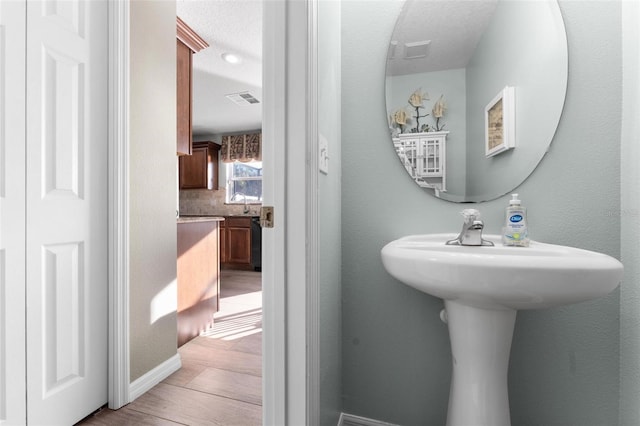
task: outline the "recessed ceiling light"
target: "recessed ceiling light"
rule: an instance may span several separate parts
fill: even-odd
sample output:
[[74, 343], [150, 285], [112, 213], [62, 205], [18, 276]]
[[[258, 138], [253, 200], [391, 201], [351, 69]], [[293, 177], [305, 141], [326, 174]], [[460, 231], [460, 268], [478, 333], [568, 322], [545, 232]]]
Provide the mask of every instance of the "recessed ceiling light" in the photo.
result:
[[241, 58], [237, 55], [230, 53], [225, 53], [221, 55], [223, 59], [227, 62], [231, 64], [238, 64], [241, 62]]

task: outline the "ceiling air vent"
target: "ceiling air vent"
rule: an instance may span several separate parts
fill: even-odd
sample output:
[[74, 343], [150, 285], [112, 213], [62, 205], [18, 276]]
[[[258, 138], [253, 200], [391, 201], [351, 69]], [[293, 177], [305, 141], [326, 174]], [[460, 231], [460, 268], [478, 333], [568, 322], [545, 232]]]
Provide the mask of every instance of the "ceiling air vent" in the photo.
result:
[[226, 95], [226, 97], [235, 103], [239, 105], [247, 105], [256, 104], [261, 102], [248, 92], [242, 92], [240, 93], [235, 93]]
[[415, 42], [405, 43], [405, 59], [413, 59], [422, 58], [427, 56], [427, 51], [428, 47], [432, 40], [426, 40], [424, 41], [419, 41]]

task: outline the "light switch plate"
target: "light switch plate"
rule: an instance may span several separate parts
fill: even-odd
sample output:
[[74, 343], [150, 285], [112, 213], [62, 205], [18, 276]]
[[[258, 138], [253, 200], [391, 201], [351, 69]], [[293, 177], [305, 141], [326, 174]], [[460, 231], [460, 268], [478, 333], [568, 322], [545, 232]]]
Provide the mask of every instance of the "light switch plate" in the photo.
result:
[[319, 135], [319, 171], [325, 174], [328, 174], [329, 161], [328, 150], [328, 142], [323, 135]]

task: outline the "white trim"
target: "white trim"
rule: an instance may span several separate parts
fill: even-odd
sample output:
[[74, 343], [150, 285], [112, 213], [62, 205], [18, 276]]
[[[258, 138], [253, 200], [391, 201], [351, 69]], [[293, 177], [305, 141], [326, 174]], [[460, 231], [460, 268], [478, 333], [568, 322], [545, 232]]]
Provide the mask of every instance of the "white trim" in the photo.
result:
[[131, 383], [129, 389], [130, 401], [133, 401], [151, 389], [156, 385], [169, 376], [181, 368], [181, 359], [179, 354], [175, 354], [175, 355]]
[[109, 152], [108, 163], [109, 175], [108, 180], [109, 226], [109, 327], [108, 408], [117, 409], [130, 402], [129, 385], [130, 378], [129, 351], [129, 208], [128, 200], [129, 188], [129, 34], [129, 0], [109, 2]]
[[381, 421], [358, 416], [353, 415], [345, 413], [341, 413], [338, 424], [338, 426], [398, 426], [394, 424]]
[[306, 149], [309, 162], [306, 168], [306, 213], [307, 257], [306, 261], [307, 272], [306, 313], [307, 329], [306, 333], [307, 343], [307, 419], [306, 424], [310, 426], [318, 426], [320, 421], [320, 375], [319, 296], [319, 228], [318, 211], [319, 149], [318, 124], [318, 0], [308, 0], [307, 13], [307, 53], [306, 99], [307, 103]]
[[286, 100], [284, 96], [287, 87], [286, 58], [287, 30], [286, 1], [269, 1], [263, 3], [263, 51], [271, 53], [263, 56], [263, 125], [262, 129], [263, 145], [263, 195], [264, 205], [275, 207], [274, 216], [275, 228], [263, 228], [262, 250], [263, 260], [262, 274], [263, 286], [263, 349], [262, 353], [263, 389], [263, 425], [286, 425], [286, 373], [287, 369], [286, 346], [286, 295], [285, 244], [286, 222], [285, 205], [286, 159]]
[[287, 0], [286, 70], [287, 74], [286, 84], [286, 229], [286, 346], [286, 425], [308, 425], [310, 420], [310, 379], [308, 339], [314, 339], [309, 334], [308, 298], [309, 294], [309, 263], [318, 261], [309, 257], [311, 241], [308, 240], [311, 214], [309, 202], [310, 183], [307, 174], [310, 166], [309, 137], [309, 103], [306, 97], [309, 93], [309, 12], [310, 0]]
[[622, 25], [622, 106], [620, 174], [621, 191], [620, 198], [620, 248], [621, 260], [624, 265], [624, 276], [620, 291], [620, 374], [619, 425], [640, 424], [640, 413], [637, 396], [640, 392], [640, 331], [638, 325], [640, 321], [640, 252], [637, 247], [640, 236], [640, 227], [638, 223], [638, 213], [640, 209], [640, 172], [637, 167], [640, 162], [640, 145], [638, 144], [640, 107], [640, 3], [630, 1], [621, 3]]

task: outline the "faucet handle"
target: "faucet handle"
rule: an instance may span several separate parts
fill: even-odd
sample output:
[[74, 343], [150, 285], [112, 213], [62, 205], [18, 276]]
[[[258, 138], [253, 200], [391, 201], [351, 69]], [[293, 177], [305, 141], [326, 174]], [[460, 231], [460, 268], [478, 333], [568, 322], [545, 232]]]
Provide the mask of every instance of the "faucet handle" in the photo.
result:
[[480, 219], [480, 214], [479, 210], [475, 209], [464, 209], [459, 213], [463, 216], [466, 223], [471, 223], [476, 220]]

